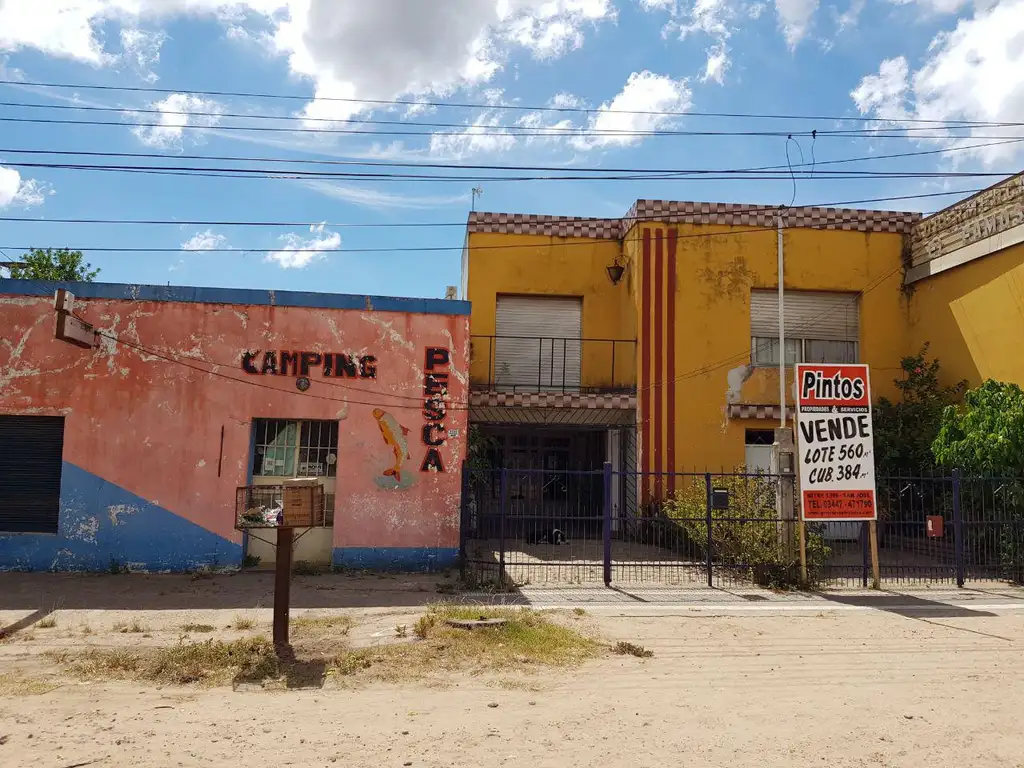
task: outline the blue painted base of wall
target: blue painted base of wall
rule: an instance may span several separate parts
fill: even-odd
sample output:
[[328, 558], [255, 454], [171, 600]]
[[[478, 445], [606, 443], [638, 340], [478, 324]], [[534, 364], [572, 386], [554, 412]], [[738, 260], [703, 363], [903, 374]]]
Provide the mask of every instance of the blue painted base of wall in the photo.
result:
[[64, 462], [62, 470], [59, 528], [56, 535], [0, 535], [0, 571], [109, 571], [112, 564], [131, 570], [163, 572], [179, 572], [204, 567], [240, 566], [242, 558], [242, 547], [68, 462]]
[[333, 549], [333, 565], [346, 568], [385, 571], [416, 572], [434, 572], [458, 566], [459, 554], [458, 548], [434, 548], [430, 547], [396, 548], [345, 547]]

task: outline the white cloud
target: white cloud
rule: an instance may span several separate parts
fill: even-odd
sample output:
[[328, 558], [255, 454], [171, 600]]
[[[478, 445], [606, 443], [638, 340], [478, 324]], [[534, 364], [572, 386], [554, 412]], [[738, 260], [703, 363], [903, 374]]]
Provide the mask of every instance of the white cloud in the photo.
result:
[[645, 71], [630, 75], [622, 91], [609, 102], [604, 103], [589, 119], [589, 130], [607, 133], [576, 137], [571, 140], [571, 144], [581, 150], [604, 147], [633, 145], [643, 140], [643, 136], [632, 135], [627, 132], [646, 132], [664, 128], [675, 121], [675, 117], [662, 113], [669, 112], [686, 112], [691, 106], [691, 91], [685, 79], [675, 80], [669, 77]]
[[669, 12], [670, 18], [662, 30], [662, 37], [676, 36], [682, 41], [694, 35], [706, 35], [713, 39], [713, 44], [705, 50], [707, 56], [704, 69], [699, 77], [702, 82], [710, 80], [723, 84], [731, 63], [727, 41], [739, 28], [741, 21], [748, 19], [756, 19], [760, 13], [762, 6], [738, 0], [693, 0], [692, 4], [678, 0], [641, 0], [641, 6], [646, 10], [654, 12]]
[[222, 249], [228, 247], [228, 242], [227, 237], [222, 234], [216, 233], [209, 229], [195, 234], [181, 245], [181, 250], [192, 251], [206, 251], [218, 249]]
[[775, 4], [779, 27], [788, 45], [793, 49], [804, 38], [809, 31], [815, 14], [819, 6], [819, 0], [775, 0]]
[[136, 137], [145, 145], [162, 149], [179, 149], [183, 146], [185, 126], [190, 125], [208, 127], [214, 127], [219, 121], [217, 114], [224, 110], [216, 101], [185, 93], [174, 93], [161, 100], [152, 103], [150, 107], [159, 110], [161, 114], [157, 115], [150, 113], [126, 113], [138, 121], [147, 124], [135, 126], [132, 130]]
[[284, 246], [281, 250], [270, 253], [266, 257], [266, 261], [275, 262], [284, 269], [295, 268], [303, 268], [309, 265], [313, 260], [326, 258], [324, 251], [330, 251], [339, 248], [341, 244], [341, 234], [325, 231], [325, 225], [321, 223], [310, 227], [311, 238], [294, 233], [289, 233], [281, 236]]
[[27, 208], [43, 205], [46, 196], [53, 194], [53, 190], [48, 184], [32, 179], [23, 179], [20, 173], [16, 169], [0, 166], [0, 208], [11, 206]]
[[121, 60], [138, 71], [144, 80], [151, 83], [156, 82], [160, 77], [152, 70], [159, 63], [161, 47], [168, 38], [164, 32], [149, 32], [133, 27], [122, 27], [120, 34], [122, 49]]
[[712, 80], [720, 84], [724, 84], [725, 76], [730, 66], [730, 62], [728, 56], [728, 49], [724, 42], [720, 42], [706, 50], [707, 58], [705, 71], [701, 78], [702, 81]]
[[[287, 60], [292, 74], [312, 81], [314, 98], [300, 114], [336, 120], [347, 119], [369, 107], [360, 103], [332, 102], [324, 99], [392, 99], [407, 95], [448, 95], [459, 87], [485, 84], [501, 69], [510, 50], [523, 48], [538, 59], [552, 59], [580, 46], [589, 28], [616, 19], [614, 0], [445, 0], [441, 3], [416, 0], [375, 0], [368, 2], [329, 0], [46, 0], [43, 13], [38, 0], [5, 0], [0, 3], [0, 52], [33, 48], [47, 54], [81, 61], [99, 67], [115, 64], [121, 55], [142, 62], [150, 73], [163, 40], [155, 33], [139, 33], [140, 23], [186, 15], [206, 15], [220, 22], [231, 39], [251, 38]], [[101, 27], [111, 21], [128, 30], [121, 54], [108, 51]]]
[[515, 146], [518, 138], [507, 129], [501, 129], [504, 113], [500, 112], [483, 112], [462, 133], [455, 133], [451, 130], [432, 135], [430, 142], [430, 153], [455, 158], [459, 158], [474, 154], [504, 152]]
[[301, 183], [308, 188], [327, 196], [360, 206], [376, 209], [384, 208], [401, 209], [428, 209], [469, 202], [469, 192], [453, 196], [417, 196], [403, 195], [329, 181], [309, 180]]
[[[1002, 0], [987, 8], [976, 10], [972, 18], [959, 20], [954, 30], [941, 33], [931, 42], [925, 62], [913, 74], [906, 59], [902, 57], [882, 61], [878, 73], [864, 77], [851, 96], [861, 113], [885, 119], [960, 120], [1007, 123], [1024, 122], [1024, 0]], [[989, 165], [1019, 157], [1021, 143], [987, 147], [958, 154], [976, 156]], [[964, 139], [943, 138], [938, 142], [949, 147], [985, 143], [981, 137], [996, 132], [1000, 135], [1024, 135], [1020, 128], [1008, 127], [992, 128], [978, 127], [971, 130], [974, 138]]]

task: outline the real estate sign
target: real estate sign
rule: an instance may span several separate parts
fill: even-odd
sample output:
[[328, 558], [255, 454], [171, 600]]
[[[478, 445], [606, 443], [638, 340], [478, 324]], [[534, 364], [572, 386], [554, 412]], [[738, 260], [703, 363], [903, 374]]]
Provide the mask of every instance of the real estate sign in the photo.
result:
[[806, 521], [860, 521], [876, 519], [875, 481], [869, 375], [867, 365], [839, 364], [799, 364], [796, 369], [798, 441], [802, 517]]

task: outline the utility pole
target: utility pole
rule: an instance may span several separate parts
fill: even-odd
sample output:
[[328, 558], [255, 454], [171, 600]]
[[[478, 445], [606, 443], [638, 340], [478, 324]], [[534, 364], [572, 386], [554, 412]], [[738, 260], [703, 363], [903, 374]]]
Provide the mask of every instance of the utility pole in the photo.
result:
[[787, 424], [786, 411], [786, 383], [785, 366], [786, 368], [784, 313], [784, 262], [783, 223], [782, 210], [780, 209], [777, 219], [777, 261], [778, 283], [778, 321], [779, 343], [779, 381], [780, 403], [780, 428], [786, 428]]

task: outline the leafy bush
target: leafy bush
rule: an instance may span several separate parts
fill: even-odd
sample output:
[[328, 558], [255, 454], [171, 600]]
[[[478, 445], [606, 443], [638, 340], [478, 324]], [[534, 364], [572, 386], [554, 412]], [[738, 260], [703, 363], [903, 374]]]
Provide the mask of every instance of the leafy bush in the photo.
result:
[[945, 409], [957, 399], [966, 386], [967, 381], [961, 381], [951, 386], [941, 386], [939, 380], [940, 363], [938, 359], [927, 360], [928, 346], [927, 342], [916, 355], [901, 359], [902, 377], [893, 381], [901, 396], [897, 403], [881, 397], [873, 410], [873, 419], [876, 469], [884, 474], [902, 469], [916, 472], [936, 466], [931, 446], [939, 431]]
[[[745, 571], [754, 583], [774, 589], [790, 589], [800, 585], [799, 549], [796, 522], [786, 523], [779, 521], [775, 508], [777, 478], [758, 475], [744, 476], [742, 468], [734, 475], [716, 477], [715, 487], [729, 492], [729, 509], [711, 511], [711, 559], [722, 565]], [[704, 487], [692, 487], [679, 492], [662, 506], [664, 514], [679, 525], [699, 552], [706, 558], [708, 546], [707, 503]], [[820, 582], [824, 565], [830, 552], [822, 536], [812, 527], [807, 528], [807, 546], [808, 587]], [[792, 526], [792, 546], [787, 548], [787, 526]]]

